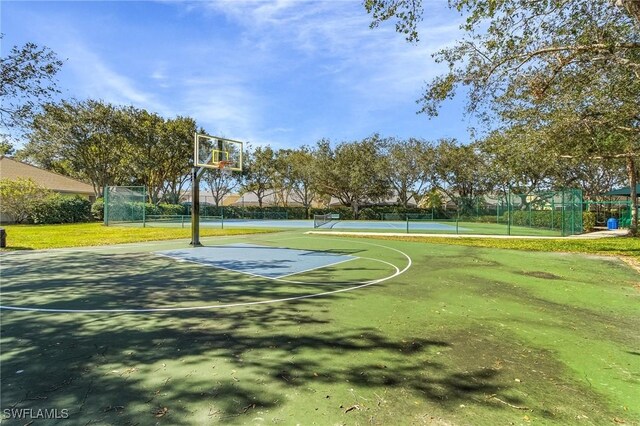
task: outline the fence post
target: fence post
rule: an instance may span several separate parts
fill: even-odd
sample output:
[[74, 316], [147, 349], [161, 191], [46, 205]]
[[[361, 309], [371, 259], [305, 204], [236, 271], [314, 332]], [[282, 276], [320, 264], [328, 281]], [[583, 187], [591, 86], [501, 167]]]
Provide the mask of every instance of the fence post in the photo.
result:
[[507, 235], [511, 235], [511, 206], [510, 187], [507, 192], [507, 222], [508, 220], [507, 227]]
[[105, 186], [103, 190], [103, 200], [104, 204], [103, 213], [103, 221], [105, 226], [109, 226], [109, 187]]
[[147, 227], [146, 226], [146, 187], [143, 187], [143, 192], [142, 190], [143, 196], [143, 203], [142, 216], [142, 220], [143, 228]]
[[565, 202], [565, 198], [564, 191], [561, 192], [562, 196], [562, 201], [561, 220], [562, 224], [561, 225], [561, 236], [565, 236], [565, 211], [566, 207]]

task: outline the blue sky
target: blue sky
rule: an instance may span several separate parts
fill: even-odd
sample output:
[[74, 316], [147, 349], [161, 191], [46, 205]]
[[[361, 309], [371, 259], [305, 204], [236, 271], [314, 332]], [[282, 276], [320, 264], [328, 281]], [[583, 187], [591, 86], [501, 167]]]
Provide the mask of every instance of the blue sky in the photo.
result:
[[3, 1], [1, 5], [1, 31], [5, 34], [2, 51], [29, 41], [52, 48], [65, 63], [58, 77], [63, 98], [93, 98], [124, 105], [132, 105], [170, 117], [181, 115], [193, 117], [208, 133], [251, 142], [253, 146], [267, 144], [279, 148], [313, 144], [322, 137], [337, 141], [359, 139], [378, 132], [385, 136], [418, 137], [433, 140], [443, 137], [455, 137], [466, 143], [469, 118], [463, 116], [464, 99], [460, 97], [447, 103], [435, 120], [415, 113], [420, 107], [415, 103], [427, 82], [445, 69], [433, 61], [431, 53], [454, 42], [460, 34], [461, 17], [448, 10], [444, 0], [424, 0], [429, 14], [421, 25], [421, 41], [417, 44], [408, 44], [389, 22], [374, 30], [369, 29], [369, 19], [360, 0], [350, 1], [244, 1], [208, 2], [149, 1], [145, 2], [21, 2]]

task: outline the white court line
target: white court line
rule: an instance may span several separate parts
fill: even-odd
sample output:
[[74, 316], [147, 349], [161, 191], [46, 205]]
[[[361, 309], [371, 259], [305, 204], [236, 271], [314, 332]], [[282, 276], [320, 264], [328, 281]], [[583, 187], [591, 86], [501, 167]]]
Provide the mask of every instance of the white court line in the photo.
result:
[[[315, 298], [359, 289], [383, 282], [394, 278], [406, 272], [412, 265], [412, 258], [400, 250], [379, 244], [360, 241], [350, 241], [353, 243], [369, 245], [391, 250], [402, 254], [407, 260], [407, 265], [401, 270], [396, 266], [383, 260], [375, 259], [394, 267], [397, 271], [390, 276], [370, 281], [351, 287], [308, 295], [252, 302], [244, 302], [228, 304], [191, 307], [153, 308], [129, 309], [63, 309], [20, 307], [0, 305], [0, 310], [52, 313], [144, 313], [177, 312], [207, 310], [278, 303]], [[273, 281], [278, 281], [289, 282], [286, 280], [280, 280], [276, 279]], [[313, 285], [317, 283], [301, 283]], [[333, 239], [322, 236], [323, 239]], [[301, 237], [298, 239], [305, 239]]]
[[[287, 283], [298, 284], [303, 284], [316, 286], [325, 285], [330, 285], [353, 284], [357, 285], [369, 282], [368, 281], [351, 283], [349, 282], [339, 282], [321, 283], [317, 283], [301, 281], [286, 280], [278, 278], [273, 280]], [[363, 259], [375, 261], [386, 264], [390, 266], [398, 272], [399, 272], [399, 268], [389, 262], [379, 259], [370, 258], [366, 257], [357, 257], [357, 259]]]
[[[0, 252], [0, 260], [4, 257], [9, 258], [27, 258], [36, 257], [40, 258], [44, 255], [51, 255], [72, 253], [79, 252], [97, 252], [119, 250], [125, 250], [131, 248], [148, 248], [149, 246], [163, 244], [178, 244], [184, 242], [189, 246], [190, 238], [178, 238], [180, 239], [157, 240], [129, 243], [123, 243], [112, 245], [102, 245], [75, 247], [69, 247], [29, 250], [27, 251], [16, 251]], [[268, 233], [259, 233], [257, 234], [243, 234], [201, 237], [200, 240], [204, 241], [212, 239], [241, 239], [244, 237], [255, 235], [271, 235]], [[126, 251], [113, 254], [130, 253]], [[211, 246], [221, 245], [215, 244]]]
[[354, 260], [360, 258], [355, 256], [351, 256], [351, 258], [333, 263], [319, 266], [300, 271], [287, 274], [276, 277], [274, 278], [279, 280], [283, 278], [308, 272], [319, 269], [327, 267], [335, 266], [336, 265]]

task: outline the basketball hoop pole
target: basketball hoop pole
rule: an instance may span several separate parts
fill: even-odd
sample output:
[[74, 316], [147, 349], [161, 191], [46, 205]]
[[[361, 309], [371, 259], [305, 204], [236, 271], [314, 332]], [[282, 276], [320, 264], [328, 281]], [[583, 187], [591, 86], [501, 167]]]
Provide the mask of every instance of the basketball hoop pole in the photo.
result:
[[[194, 160], [191, 172], [191, 198], [192, 202], [191, 217], [191, 240], [190, 245], [194, 247], [201, 247], [199, 227], [200, 209], [199, 184], [201, 177], [207, 169], [211, 169], [216, 168], [221, 171], [242, 171], [243, 142], [234, 140], [201, 134], [194, 132]], [[204, 139], [201, 146], [200, 139]]]
[[192, 179], [192, 192], [191, 197], [192, 201], [191, 209], [192, 207], [191, 216], [191, 241], [190, 245], [194, 247], [202, 246], [199, 239], [200, 234], [199, 231], [199, 218], [200, 214], [199, 191], [200, 171], [198, 167], [193, 167], [192, 172], [191, 181]]

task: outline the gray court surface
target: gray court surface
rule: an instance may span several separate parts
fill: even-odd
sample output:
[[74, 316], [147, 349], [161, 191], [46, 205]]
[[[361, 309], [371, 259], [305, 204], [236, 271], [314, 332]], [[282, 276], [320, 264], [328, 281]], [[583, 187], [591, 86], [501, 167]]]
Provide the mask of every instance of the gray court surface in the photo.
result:
[[267, 278], [277, 279], [321, 268], [356, 259], [355, 256], [343, 255], [320, 251], [313, 251], [273, 247], [259, 245], [238, 243], [225, 245], [161, 251], [155, 252], [155, 254], [172, 258], [182, 261], [187, 261]]

